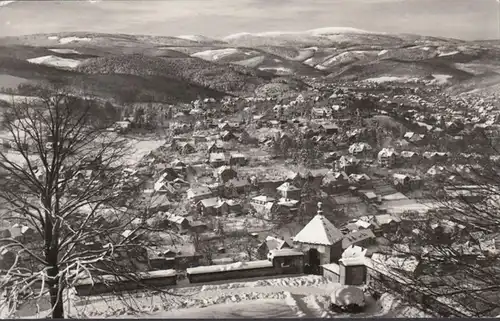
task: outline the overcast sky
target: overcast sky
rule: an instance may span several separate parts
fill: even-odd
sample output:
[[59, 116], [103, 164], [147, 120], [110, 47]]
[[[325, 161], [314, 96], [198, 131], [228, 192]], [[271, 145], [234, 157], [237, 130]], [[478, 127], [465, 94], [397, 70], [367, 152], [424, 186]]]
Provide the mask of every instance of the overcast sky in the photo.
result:
[[352, 27], [374, 31], [398, 33], [415, 33], [425, 35], [451, 37], [463, 39], [485, 39], [500, 38], [498, 30], [498, 3], [494, 0], [156, 0], [152, 1], [132, 0], [125, 1], [115, 0], [102, 0], [97, 2], [68, 0], [60, 1], [17, 1], [2, 6], [5, 2], [0, 0], [0, 36], [71, 31], [167, 35], [172, 36], [198, 34], [213, 37], [223, 37], [234, 33], [272, 31], [297, 31], [325, 27]]

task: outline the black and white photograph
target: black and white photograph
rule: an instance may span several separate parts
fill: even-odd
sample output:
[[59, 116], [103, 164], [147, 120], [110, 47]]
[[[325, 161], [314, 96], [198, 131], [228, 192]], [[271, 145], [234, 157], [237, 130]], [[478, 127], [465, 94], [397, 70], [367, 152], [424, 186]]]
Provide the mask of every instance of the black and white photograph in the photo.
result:
[[0, 0], [0, 319], [132, 319], [433, 318], [500, 318], [500, 0]]

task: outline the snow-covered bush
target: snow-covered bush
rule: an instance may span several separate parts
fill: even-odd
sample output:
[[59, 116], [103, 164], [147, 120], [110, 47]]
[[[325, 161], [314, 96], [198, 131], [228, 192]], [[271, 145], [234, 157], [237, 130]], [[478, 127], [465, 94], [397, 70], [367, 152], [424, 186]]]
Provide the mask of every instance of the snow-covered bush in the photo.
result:
[[344, 312], [352, 312], [350, 313], [362, 312], [362, 311], [366, 304], [365, 297], [363, 290], [357, 287], [351, 286], [342, 286], [335, 290], [331, 295], [331, 301], [332, 309], [337, 310]]

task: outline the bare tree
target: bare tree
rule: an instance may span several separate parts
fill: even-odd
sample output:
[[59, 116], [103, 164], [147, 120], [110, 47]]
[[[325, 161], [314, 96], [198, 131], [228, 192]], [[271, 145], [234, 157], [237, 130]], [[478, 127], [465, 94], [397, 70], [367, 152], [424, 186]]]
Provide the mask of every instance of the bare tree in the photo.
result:
[[22, 240], [6, 233], [0, 240], [0, 252], [10, 251], [16, 255], [10, 267], [0, 271], [0, 287], [6, 291], [5, 304], [13, 314], [24, 301], [36, 304], [45, 297], [50, 296], [51, 314], [53, 318], [64, 318], [64, 291], [74, 286], [79, 279], [103, 274], [124, 275], [147, 270], [147, 259], [141, 262], [134, 258], [134, 253], [140, 251], [144, 233], [141, 212], [134, 204], [135, 180], [125, 180], [122, 172], [124, 167], [123, 158], [129, 152], [125, 141], [101, 129], [106, 127], [94, 114], [96, 106], [91, 100], [81, 99], [64, 94], [43, 92], [42, 103], [11, 104], [3, 115], [3, 129], [13, 149], [0, 151], [0, 167], [3, 188], [0, 192], [2, 202], [2, 219], [20, 224], [25, 231], [33, 231], [29, 238]]
[[[443, 171], [427, 184], [437, 208], [424, 216], [412, 215], [404, 220], [399, 232], [387, 236], [392, 244], [385, 253], [403, 260], [411, 258], [417, 260], [419, 269], [411, 273], [399, 272], [399, 276], [403, 273], [405, 278], [403, 291], [408, 293], [412, 301], [431, 311], [436, 311], [436, 307], [441, 307], [439, 315], [483, 317], [500, 315], [500, 279], [499, 275], [500, 252], [497, 245], [500, 240], [500, 190], [498, 186], [500, 179], [500, 170], [497, 158], [498, 153], [494, 144], [485, 144], [482, 138], [481, 143], [468, 145], [467, 153], [455, 154], [443, 164]], [[397, 278], [387, 278], [387, 286]]]

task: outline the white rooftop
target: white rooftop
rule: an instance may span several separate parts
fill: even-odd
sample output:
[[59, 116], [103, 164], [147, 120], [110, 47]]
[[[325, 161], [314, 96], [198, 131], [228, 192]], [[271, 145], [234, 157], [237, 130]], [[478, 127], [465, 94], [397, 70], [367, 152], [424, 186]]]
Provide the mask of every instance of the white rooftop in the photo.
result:
[[305, 254], [301, 252], [294, 249], [284, 248], [286, 249], [277, 249], [269, 251], [268, 256], [268, 258], [272, 259], [275, 257], [295, 256], [302, 256]]
[[[335, 244], [343, 239], [343, 233], [330, 222], [327, 218], [322, 215], [321, 209], [319, 209], [317, 214], [294, 238], [294, 242], [297, 242], [310, 244], [331, 245]], [[318, 205], [319, 208], [321, 207], [321, 202]]]

